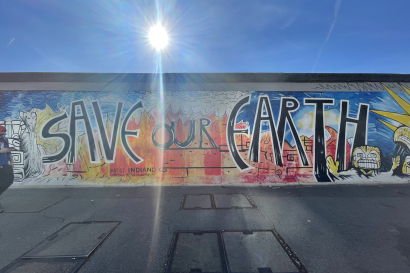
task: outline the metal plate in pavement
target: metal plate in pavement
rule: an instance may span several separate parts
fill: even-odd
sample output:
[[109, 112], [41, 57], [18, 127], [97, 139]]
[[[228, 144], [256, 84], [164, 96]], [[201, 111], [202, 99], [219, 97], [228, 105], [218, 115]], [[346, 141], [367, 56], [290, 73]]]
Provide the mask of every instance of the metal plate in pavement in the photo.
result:
[[214, 198], [215, 204], [216, 209], [223, 209], [242, 208], [254, 208], [254, 206], [244, 194], [213, 194]]
[[220, 233], [216, 232], [177, 232], [175, 235], [171, 252], [169, 258], [166, 272], [170, 273], [183, 272], [191, 273], [196, 272], [196, 273], [215, 272], [226, 272], [226, 268], [221, 241]]
[[83, 223], [71, 223], [67, 225], [59, 231], [55, 233], [42, 242], [37, 246], [22, 256], [23, 259], [32, 258], [53, 258], [62, 257], [66, 258], [73, 257], [88, 257], [94, 250], [112, 231], [120, 222], [85, 222]]
[[238, 231], [230, 232], [222, 232], [223, 240], [226, 252], [227, 261], [229, 272], [242, 273], [248, 273], [253, 272], [257, 273], [264, 272], [300, 272], [271, 231], [253, 231], [246, 232]]
[[212, 209], [213, 207], [211, 194], [188, 194], [184, 196], [182, 205], [182, 209]]

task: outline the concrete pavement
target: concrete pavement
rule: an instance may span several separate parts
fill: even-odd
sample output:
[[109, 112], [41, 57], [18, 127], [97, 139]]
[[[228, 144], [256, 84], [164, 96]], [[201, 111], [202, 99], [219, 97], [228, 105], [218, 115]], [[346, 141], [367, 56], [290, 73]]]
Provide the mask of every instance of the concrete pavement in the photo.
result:
[[[410, 219], [408, 211], [410, 207], [410, 185], [324, 185], [320, 186], [276, 187], [242, 187], [200, 186], [184, 187], [180, 186], [109, 188], [13, 188], [6, 191], [0, 198], [5, 210], [0, 216], [0, 268], [8, 269], [26, 253], [70, 223], [104, 221], [115, 221], [120, 222], [82, 265], [77, 272], [163, 272], [168, 259], [170, 247], [176, 231], [268, 230], [274, 227], [308, 272], [410, 272]], [[257, 208], [237, 209], [181, 209], [184, 194], [224, 194], [244, 193]], [[251, 252], [243, 261], [254, 259]]]

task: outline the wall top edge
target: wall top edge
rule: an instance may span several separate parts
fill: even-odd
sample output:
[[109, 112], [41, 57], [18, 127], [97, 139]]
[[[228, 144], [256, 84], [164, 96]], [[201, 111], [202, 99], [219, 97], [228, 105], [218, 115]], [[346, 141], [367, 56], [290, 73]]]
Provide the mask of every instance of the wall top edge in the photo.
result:
[[[295, 83], [314, 82], [318, 83], [323, 82], [410, 82], [410, 74], [385, 74], [363, 73], [165, 73], [161, 75], [164, 83], [219, 83], [242, 82], [252, 83], [255, 82], [291, 82]], [[67, 82], [100, 83], [151, 83], [159, 78], [159, 74], [145, 73], [67, 73], [45, 72], [6, 72], [0, 74], [0, 82]]]

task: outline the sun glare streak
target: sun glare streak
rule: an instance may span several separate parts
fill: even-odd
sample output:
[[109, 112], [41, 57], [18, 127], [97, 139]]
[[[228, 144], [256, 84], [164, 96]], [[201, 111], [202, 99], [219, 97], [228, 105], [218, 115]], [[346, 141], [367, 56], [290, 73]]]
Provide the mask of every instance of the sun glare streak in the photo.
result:
[[[151, 83], [151, 92], [153, 92], [157, 95], [158, 101], [158, 110], [161, 114], [160, 119], [160, 123], [163, 124], [165, 123], [165, 108], [163, 79], [162, 66], [162, 60], [161, 51], [157, 51], [155, 59], [155, 71], [154, 76]], [[155, 217], [154, 217], [151, 242], [150, 251], [150, 255], [154, 256], [158, 251], [160, 235], [161, 221], [161, 207], [162, 185], [163, 180], [162, 177], [158, 177], [158, 187], [155, 193]], [[158, 162], [159, 166], [163, 166], [164, 160], [163, 155]], [[165, 130], [161, 130], [161, 139], [164, 140], [165, 138]], [[148, 267], [150, 268], [153, 266], [150, 261], [156, 261], [150, 259]], [[159, 174], [160, 176], [165, 175], [160, 172]]]
[[[152, 80], [151, 87], [151, 92], [158, 94], [159, 107], [158, 107], [161, 114], [161, 119], [160, 123], [165, 124], [165, 109], [163, 77], [162, 62], [161, 48], [165, 46], [167, 42], [167, 36], [165, 41], [163, 40], [158, 44], [153, 43], [151, 36], [153, 30], [160, 32], [155, 34], [163, 35], [161, 34], [162, 30], [154, 29], [156, 27], [162, 28], [160, 23], [161, 21], [161, 12], [158, 0], [156, 2], [157, 25], [151, 29], [149, 36], [151, 42], [156, 49], [155, 64], [155, 71], [154, 76]], [[150, 250], [150, 254], [158, 253], [159, 241], [161, 213], [160, 205], [161, 207], [162, 184], [163, 178], [158, 176], [158, 180], [161, 181], [157, 192], [156, 190], [155, 210], [155, 214]], [[160, 159], [159, 166], [163, 166], [164, 160], [163, 156]], [[165, 132], [163, 129], [161, 133], [162, 135], [161, 137], [163, 141], [165, 138]], [[160, 172], [161, 176], [165, 174]], [[149, 263], [149, 267], [151, 268], [151, 263]]]

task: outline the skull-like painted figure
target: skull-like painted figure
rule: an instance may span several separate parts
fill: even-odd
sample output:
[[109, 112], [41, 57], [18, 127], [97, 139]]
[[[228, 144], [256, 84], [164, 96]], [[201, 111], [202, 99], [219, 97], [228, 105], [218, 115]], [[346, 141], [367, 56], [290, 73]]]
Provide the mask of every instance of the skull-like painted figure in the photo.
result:
[[405, 174], [410, 174], [410, 156], [407, 156], [404, 161], [402, 169], [402, 173]]
[[361, 147], [356, 147], [353, 152], [353, 159], [352, 163], [354, 168], [358, 169], [363, 173], [366, 175], [370, 175], [373, 171], [379, 169], [381, 166], [381, 153], [379, 148], [374, 146], [359, 146]]

